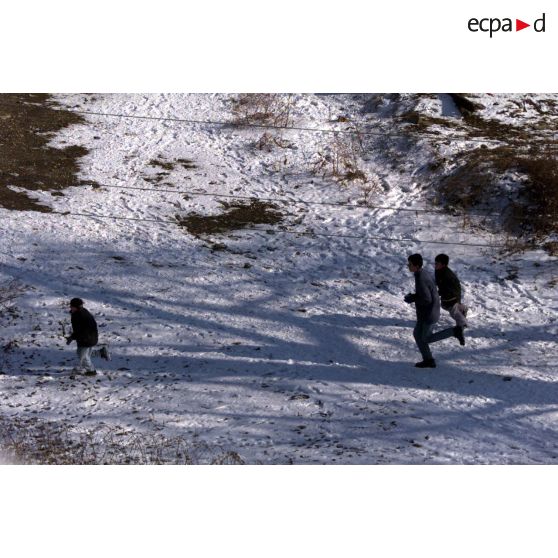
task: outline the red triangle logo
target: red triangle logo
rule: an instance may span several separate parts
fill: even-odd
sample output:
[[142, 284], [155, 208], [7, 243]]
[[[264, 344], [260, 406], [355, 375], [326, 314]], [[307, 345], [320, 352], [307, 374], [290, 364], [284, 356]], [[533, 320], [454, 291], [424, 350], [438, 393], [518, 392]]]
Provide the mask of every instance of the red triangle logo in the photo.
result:
[[516, 19], [516, 31], [519, 31], [524, 29], [531, 26], [528, 24], [518, 19]]

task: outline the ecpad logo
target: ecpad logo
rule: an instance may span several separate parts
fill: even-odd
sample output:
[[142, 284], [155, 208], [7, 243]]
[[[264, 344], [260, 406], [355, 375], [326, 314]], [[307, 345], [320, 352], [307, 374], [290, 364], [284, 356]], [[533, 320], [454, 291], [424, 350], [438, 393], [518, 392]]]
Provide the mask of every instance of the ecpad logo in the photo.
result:
[[[480, 19], [472, 18], [468, 22], [468, 29], [472, 32], [488, 32], [491, 39], [493, 34], [500, 31], [505, 32], [513, 32], [512, 18], [484, 18]], [[534, 21], [533, 28], [535, 32], [545, 32], [545, 13], [543, 13], [541, 18]], [[515, 31], [520, 31], [529, 27], [532, 25], [519, 19], [515, 19]]]

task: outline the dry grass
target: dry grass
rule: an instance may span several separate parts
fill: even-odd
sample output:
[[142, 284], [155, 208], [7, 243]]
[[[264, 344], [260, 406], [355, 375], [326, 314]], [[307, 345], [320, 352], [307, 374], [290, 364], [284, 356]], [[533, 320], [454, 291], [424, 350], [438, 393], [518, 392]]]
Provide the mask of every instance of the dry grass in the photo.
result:
[[293, 147], [293, 143], [275, 134], [266, 131], [254, 145], [258, 150], [270, 152], [276, 147], [283, 149], [291, 148]]
[[[558, 158], [554, 155], [546, 155], [534, 149], [528, 153], [509, 147], [498, 147], [491, 149], [481, 148], [462, 154], [460, 163], [455, 170], [441, 181], [440, 188], [445, 204], [466, 209], [481, 205], [499, 205], [503, 199], [507, 205], [503, 222], [506, 231], [526, 237], [540, 238], [558, 231]], [[504, 176], [509, 173], [518, 173], [522, 178], [512, 196], [505, 186]]]
[[0, 206], [13, 210], [30, 210], [44, 212], [50, 212], [50, 208], [33, 200], [24, 192], [14, 192], [9, 186], [32, 190], [43, 190], [50, 191], [52, 195], [61, 195], [64, 188], [81, 184], [78, 175], [80, 158], [87, 154], [88, 150], [80, 146], [71, 146], [61, 149], [48, 146], [48, 142], [56, 132], [70, 125], [84, 123], [83, 118], [75, 113], [50, 108], [54, 103], [51, 96], [46, 94], [0, 94]]
[[356, 130], [353, 134], [334, 134], [330, 142], [324, 145], [315, 155], [314, 161], [311, 169], [314, 174], [320, 175], [324, 178], [331, 178], [339, 182], [346, 182], [359, 181], [364, 184], [368, 183], [369, 178], [365, 172], [360, 168], [361, 164], [360, 160], [363, 150], [363, 145], [361, 136]]
[[21, 418], [9, 419], [0, 417], [0, 446], [11, 462], [23, 464], [77, 465], [120, 464], [180, 464], [184, 465], [201, 464], [245, 464], [239, 453], [212, 446], [199, 441], [189, 441], [179, 437], [167, 437], [161, 434], [143, 434], [105, 425], [89, 431], [79, 433], [73, 432], [68, 424], [42, 421], [36, 418], [25, 419]]
[[25, 286], [15, 280], [12, 280], [5, 284], [0, 286], [0, 318], [4, 316], [8, 312], [10, 312], [13, 308], [15, 300], [25, 291]]
[[[404, 122], [411, 124], [411, 129], [420, 133], [424, 132], [430, 135], [441, 135], [440, 131], [431, 127], [436, 126], [458, 132], [465, 138], [474, 139], [485, 139], [490, 142], [497, 141], [504, 145], [521, 146], [528, 147], [534, 142], [539, 144], [542, 140], [547, 145], [553, 145], [558, 147], [558, 140], [554, 137], [541, 137], [541, 133], [548, 132], [552, 124], [543, 119], [537, 122], [519, 126], [493, 119], [485, 119], [478, 113], [484, 106], [462, 94], [450, 94], [462, 116], [462, 120], [451, 118], [443, 118], [422, 114], [415, 110], [411, 110], [401, 115], [400, 119]], [[549, 110], [554, 110], [553, 100], [541, 101], [539, 105], [530, 99], [523, 99], [523, 103], [535, 106], [540, 114], [546, 115]], [[515, 115], [519, 118], [524, 111], [525, 107]]]
[[550, 255], [554, 257], [558, 256], [558, 241], [551, 241], [544, 244], [543, 247], [549, 254]]
[[538, 156], [519, 158], [518, 163], [518, 170], [526, 174], [528, 178], [524, 188], [524, 192], [528, 203], [522, 210], [525, 216], [523, 226], [537, 236], [541, 236], [558, 232], [558, 158], [555, 153], [554, 156], [542, 157]]
[[2, 335], [4, 322], [9, 319], [16, 320], [19, 316], [17, 307], [15, 305], [16, 300], [27, 288], [16, 280], [12, 280], [3, 285], [0, 285], [0, 375], [5, 374], [8, 368], [8, 357], [11, 352], [19, 346], [17, 339], [8, 340]]
[[[294, 105], [293, 96], [289, 94], [240, 94], [231, 100], [231, 110], [233, 117], [233, 123], [239, 125], [251, 125], [277, 127], [287, 127], [292, 126], [292, 110]], [[281, 133], [266, 131], [253, 146], [259, 150], [271, 152], [275, 147], [283, 149], [291, 147], [291, 143], [283, 138]]]
[[293, 106], [293, 99], [292, 95], [278, 94], [240, 94], [232, 100], [231, 110], [233, 115], [233, 123], [238, 124], [266, 125], [275, 126], [282, 126], [286, 127], [291, 125], [291, 114]]
[[[442, 196], [442, 203], [449, 208], [469, 209], [480, 206], [505, 208], [502, 212], [502, 219], [485, 220], [484, 224], [515, 236], [514, 244], [524, 246], [558, 231], [558, 160], [556, 156], [558, 140], [540, 134], [549, 131], [549, 127], [514, 125], [496, 120], [483, 118], [478, 113], [484, 106], [462, 94], [450, 94], [464, 118], [460, 120], [431, 117], [412, 110], [403, 116], [403, 120], [411, 124], [411, 130], [433, 134], [437, 133], [433, 126], [452, 129], [452, 133], [459, 132], [463, 139], [488, 140], [486, 144], [481, 144], [476, 148], [453, 156], [451, 160], [437, 158], [427, 168], [439, 182], [439, 192]], [[550, 106], [540, 106], [529, 98], [522, 101], [545, 115]], [[451, 164], [453, 169], [440, 179], [440, 173]], [[449, 141], [444, 135], [439, 138], [445, 144]], [[522, 104], [522, 111], [527, 109]]]

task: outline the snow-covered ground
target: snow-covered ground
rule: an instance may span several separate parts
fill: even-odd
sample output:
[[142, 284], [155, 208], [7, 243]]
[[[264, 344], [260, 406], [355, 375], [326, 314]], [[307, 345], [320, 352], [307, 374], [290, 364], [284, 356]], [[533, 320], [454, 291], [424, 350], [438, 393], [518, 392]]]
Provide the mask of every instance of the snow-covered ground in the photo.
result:
[[[389, 210], [428, 207], [427, 184], [420, 172], [432, 153], [427, 139], [409, 145], [401, 156], [405, 141], [370, 135], [363, 166], [381, 187], [369, 198], [379, 209], [357, 204], [364, 194], [358, 183], [343, 185], [309, 172], [313, 159], [331, 139], [331, 134], [285, 130], [281, 136], [291, 146], [264, 151], [254, 147], [264, 130], [87, 115], [87, 124], [65, 128], [52, 142], [55, 146], [83, 145], [92, 151], [82, 161], [82, 179], [111, 187], [76, 186], [55, 197], [44, 191], [36, 197], [64, 215], [0, 210], [0, 265], [2, 280], [17, 279], [28, 288], [18, 301], [19, 316], [3, 323], [2, 343], [17, 342], [4, 356], [4, 375], [0, 375], [0, 415], [60, 423], [72, 433], [112, 431], [179, 437], [237, 453], [248, 463], [554, 463], [558, 458], [558, 265], [543, 249], [504, 257], [497, 248], [424, 243], [428, 241], [499, 245], [503, 239], [464, 225], [462, 216]], [[421, 251], [431, 271], [435, 254], [445, 251], [464, 284], [472, 314], [464, 348], [454, 338], [432, 345], [439, 367], [428, 371], [413, 368], [420, 356], [413, 341], [414, 309], [403, 302], [403, 295], [413, 289], [413, 278], [405, 266], [408, 254]], [[218, 121], [230, 120], [230, 95], [58, 95], [55, 100], [65, 107], [95, 112]], [[203, 193], [274, 198], [285, 219], [282, 224], [235, 231], [199, 240], [173, 222], [176, 215], [221, 213], [220, 198]], [[295, 95], [294, 126], [328, 129], [350, 125], [331, 122], [341, 116], [366, 124], [368, 130], [390, 131], [388, 114], [400, 109], [391, 100], [364, 112], [365, 95]], [[83, 298], [98, 322], [102, 341], [110, 343], [113, 360], [97, 362], [97, 378], [71, 377], [75, 346], [66, 347], [58, 321], [68, 321], [67, 302], [76, 295]], [[459, 118], [447, 97], [427, 99], [425, 105], [442, 117]], [[195, 169], [179, 165], [165, 171], [153, 161], [173, 162], [179, 159], [194, 161]], [[130, 220], [78, 216], [71, 213], [126, 217]], [[439, 328], [451, 326], [449, 315], [443, 311]], [[224, 249], [211, 250], [213, 243], [225, 244]]]

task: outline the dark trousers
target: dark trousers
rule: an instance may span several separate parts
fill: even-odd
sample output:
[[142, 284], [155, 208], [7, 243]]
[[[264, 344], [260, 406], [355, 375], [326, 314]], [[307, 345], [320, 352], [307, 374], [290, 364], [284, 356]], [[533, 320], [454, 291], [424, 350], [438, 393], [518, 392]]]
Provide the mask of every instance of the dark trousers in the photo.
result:
[[433, 334], [429, 335], [427, 342], [432, 343], [455, 336], [454, 335], [454, 327], [450, 327], [443, 330], [441, 330]]
[[430, 323], [423, 321], [419, 320], [416, 324], [413, 333], [416, 343], [422, 356], [423, 360], [428, 360], [433, 358], [429, 346], [430, 339], [432, 336], [432, 332], [434, 327], [434, 323]]

